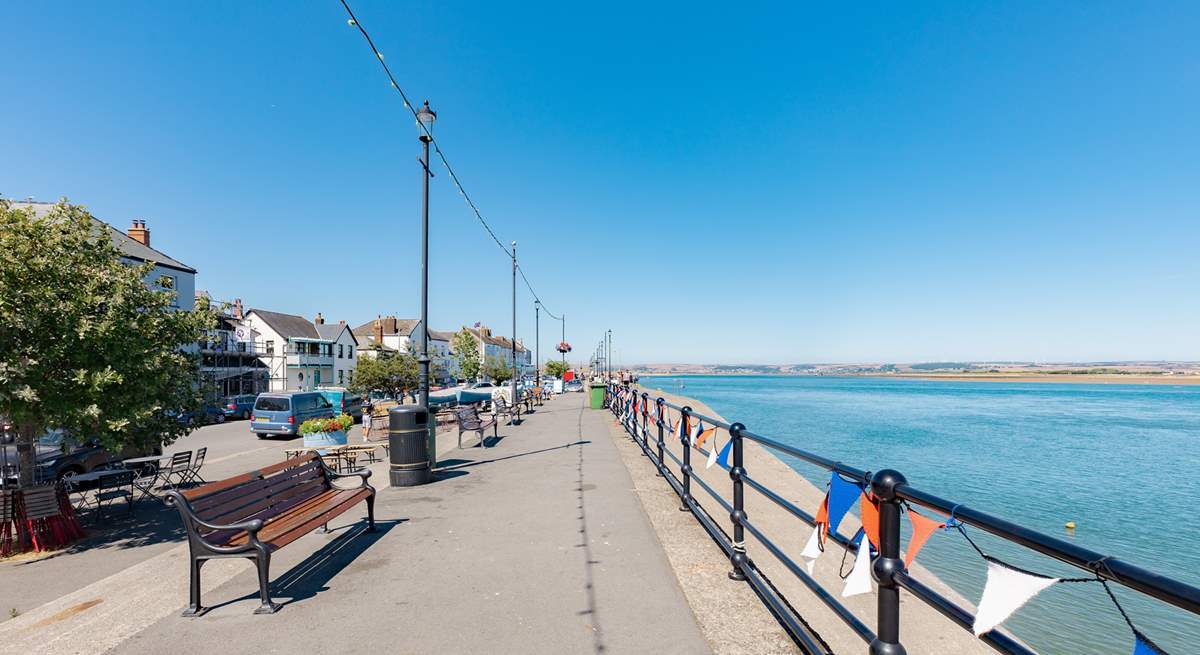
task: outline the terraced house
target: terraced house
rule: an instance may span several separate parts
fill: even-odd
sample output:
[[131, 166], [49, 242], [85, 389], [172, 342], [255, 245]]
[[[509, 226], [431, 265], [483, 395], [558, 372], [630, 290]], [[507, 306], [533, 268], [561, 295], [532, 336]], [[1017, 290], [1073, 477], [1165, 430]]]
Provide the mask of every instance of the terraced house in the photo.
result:
[[315, 389], [320, 386], [344, 386], [352, 381], [358, 358], [358, 342], [348, 325], [343, 321], [333, 324], [327, 323], [319, 312], [312, 322], [300, 316], [251, 308], [245, 315], [245, 323], [258, 334], [263, 353], [259, 358], [269, 368], [270, 390], [275, 391]]

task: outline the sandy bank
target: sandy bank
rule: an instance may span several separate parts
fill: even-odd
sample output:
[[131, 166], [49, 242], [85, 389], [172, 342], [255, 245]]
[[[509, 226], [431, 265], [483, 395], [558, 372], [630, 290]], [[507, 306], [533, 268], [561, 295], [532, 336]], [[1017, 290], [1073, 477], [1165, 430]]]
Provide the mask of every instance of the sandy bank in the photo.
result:
[[[747, 551], [758, 566], [779, 588], [802, 616], [837, 653], [865, 652], [865, 643], [778, 560], [747, 533]], [[972, 655], [994, 652], [985, 644], [909, 594], [901, 593], [901, 640], [909, 653]], [[819, 489], [766, 449], [753, 442], [745, 442], [744, 459], [748, 474], [798, 506], [814, 514], [824, 495], [824, 489]], [[747, 486], [745, 496], [745, 506], [749, 520], [797, 562], [812, 529]], [[844, 583], [838, 573], [845, 554], [845, 571], [853, 564], [853, 553], [847, 553], [831, 540], [824, 555], [815, 563], [814, 578], [873, 630], [876, 624], [876, 597], [875, 593], [840, 599]], [[726, 471], [718, 466], [704, 467], [707, 454], [692, 450], [692, 459], [696, 475], [731, 502], [732, 486]], [[972, 610], [974, 605], [941, 582], [917, 561], [911, 569], [912, 575], [962, 606]], [[731, 532], [729, 519], [721, 508], [701, 487], [693, 484], [693, 494], [727, 531]], [[711, 408], [696, 400], [645, 388], [654, 397], [660, 395], [672, 402], [689, 406], [699, 413], [724, 419]], [[849, 514], [839, 529], [845, 536], [852, 536], [861, 526], [856, 514]], [[719, 548], [709, 540], [694, 546], [706, 550], [710, 559], [719, 560], [724, 557]], [[677, 439], [666, 438], [665, 446], [682, 458], [682, 446]], [[632, 463], [653, 470], [653, 463], [643, 458]], [[729, 435], [718, 430], [717, 443], [722, 445]], [[676, 569], [681, 580], [692, 572]], [[668, 459], [669, 467], [678, 474], [678, 467]], [[669, 491], [669, 484], [659, 479], [658, 484]], [[703, 626], [702, 610], [695, 608]], [[678, 414], [672, 411], [672, 421], [678, 421]]]

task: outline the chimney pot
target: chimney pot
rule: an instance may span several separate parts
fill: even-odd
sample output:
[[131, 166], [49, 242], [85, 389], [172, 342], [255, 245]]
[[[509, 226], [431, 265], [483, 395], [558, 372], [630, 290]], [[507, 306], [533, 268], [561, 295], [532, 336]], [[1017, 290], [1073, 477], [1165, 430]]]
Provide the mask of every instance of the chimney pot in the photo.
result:
[[148, 247], [150, 246], [150, 232], [146, 227], [144, 221], [135, 219], [126, 233], [129, 237]]
[[319, 311], [314, 319], [314, 324], [319, 325], [323, 325], [325, 321], [321, 313]]

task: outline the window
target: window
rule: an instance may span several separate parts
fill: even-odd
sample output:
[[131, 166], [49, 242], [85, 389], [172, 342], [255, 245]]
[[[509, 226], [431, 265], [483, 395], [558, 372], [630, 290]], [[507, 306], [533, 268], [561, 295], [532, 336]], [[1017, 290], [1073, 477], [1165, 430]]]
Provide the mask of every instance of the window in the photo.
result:
[[159, 276], [157, 282], [158, 288], [164, 291], [171, 292], [172, 296], [171, 307], [178, 307], [178, 294], [174, 292], [176, 288], [176, 278], [173, 276], [164, 274]]
[[338, 358], [343, 358], [344, 352], [344, 345], [342, 344], [338, 344]]
[[349, 359], [353, 359], [355, 354], [355, 347], [352, 345], [348, 347], [348, 352], [349, 350], [348, 357]]
[[265, 349], [266, 353], [271, 354], [275, 354], [274, 342], [273, 340], [269, 340], [265, 342]]
[[339, 384], [343, 384], [345, 380], [344, 381], [344, 376], [345, 370], [343, 369], [339, 369], [338, 372], [338, 378]]

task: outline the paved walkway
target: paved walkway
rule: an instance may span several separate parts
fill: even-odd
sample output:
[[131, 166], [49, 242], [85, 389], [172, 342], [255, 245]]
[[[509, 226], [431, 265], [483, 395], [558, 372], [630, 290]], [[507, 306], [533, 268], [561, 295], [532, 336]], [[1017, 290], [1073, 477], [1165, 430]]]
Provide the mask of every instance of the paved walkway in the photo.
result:
[[204, 617], [186, 620], [177, 615], [186, 601], [185, 547], [176, 547], [0, 626], [0, 652], [40, 653], [385, 652], [408, 653], [705, 653], [709, 651], [607, 429], [605, 413], [583, 409], [583, 394], [573, 394], [551, 401], [519, 426], [501, 428], [501, 439], [491, 449], [452, 450], [442, 459], [438, 482], [423, 487], [380, 490], [376, 508], [380, 531], [364, 533], [356, 511], [331, 524], [332, 535], [309, 535], [273, 556], [273, 594], [285, 607], [275, 616], [251, 615], [257, 605], [254, 571], [248, 562], [220, 561], [206, 565], [205, 604], [214, 608]]

